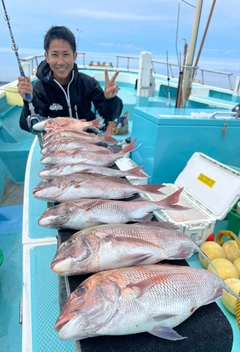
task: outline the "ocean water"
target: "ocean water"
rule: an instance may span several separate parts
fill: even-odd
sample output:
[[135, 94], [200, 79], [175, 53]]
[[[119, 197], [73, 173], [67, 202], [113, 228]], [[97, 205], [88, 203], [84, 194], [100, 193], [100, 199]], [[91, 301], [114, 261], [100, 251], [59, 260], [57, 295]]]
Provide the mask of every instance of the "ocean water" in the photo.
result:
[[[212, 57], [211, 58], [203, 57], [199, 60], [197, 72], [195, 77], [195, 81], [202, 82], [202, 73], [201, 69], [206, 70], [210, 70], [211, 72], [204, 71], [204, 83], [210, 85], [216, 86], [227, 89], [234, 88], [236, 77], [240, 75], [240, 62], [238, 59], [228, 58], [228, 59]], [[79, 53], [77, 60], [77, 64], [81, 65], [83, 64], [87, 65], [91, 62], [95, 64], [99, 63], [109, 65], [110, 63], [115, 67], [121, 67], [125, 68], [138, 69], [139, 63], [139, 57], [140, 53], [133, 55], [125, 53], [97, 52], [87, 52], [84, 56]], [[0, 67], [4, 67], [4, 70], [1, 70], [0, 75], [0, 81], [4, 83], [16, 80], [19, 75], [18, 65], [17, 64], [15, 55], [12, 53], [2, 52], [0, 58]], [[160, 62], [158, 63], [154, 63], [154, 71], [158, 74], [165, 75], [169, 74], [169, 78], [178, 78], [179, 72], [178, 64], [176, 56], [174, 55], [168, 57], [168, 66], [167, 64], [166, 55], [156, 55], [152, 54], [152, 59]], [[20, 55], [20, 57], [24, 58], [33, 54], [32, 53]], [[43, 58], [38, 58], [38, 64], [42, 59]], [[36, 55], [42, 53], [36, 51]], [[230, 85], [228, 76], [230, 77], [231, 85]]]

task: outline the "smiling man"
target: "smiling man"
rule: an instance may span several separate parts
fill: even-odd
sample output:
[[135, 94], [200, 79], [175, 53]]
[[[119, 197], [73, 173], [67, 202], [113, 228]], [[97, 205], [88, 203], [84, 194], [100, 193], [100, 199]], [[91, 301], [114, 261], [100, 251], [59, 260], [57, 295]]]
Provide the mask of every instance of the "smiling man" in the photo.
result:
[[106, 123], [114, 120], [120, 116], [123, 105], [121, 100], [117, 95], [119, 87], [115, 82], [118, 72], [115, 73], [111, 79], [109, 79], [107, 70], [105, 70], [105, 87], [103, 91], [98, 82], [93, 78], [85, 74], [78, 72], [78, 68], [75, 62], [77, 57], [75, 37], [69, 29], [63, 26], [54, 26], [49, 29], [44, 38], [45, 60], [41, 62], [38, 67], [36, 75], [38, 79], [32, 87], [29, 77], [18, 77], [18, 91], [24, 100], [24, 104], [20, 118], [20, 127], [24, 130], [31, 131], [29, 103], [25, 100], [26, 94], [30, 94], [32, 98], [32, 102], [35, 109], [35, 113], [40, 115], [41, 118], [54, 117], [64, 117], [68, 116], [89, 121], [95, 119], [95, 115], [92, 109], [92, 102], [97, 112], [102, 116]]

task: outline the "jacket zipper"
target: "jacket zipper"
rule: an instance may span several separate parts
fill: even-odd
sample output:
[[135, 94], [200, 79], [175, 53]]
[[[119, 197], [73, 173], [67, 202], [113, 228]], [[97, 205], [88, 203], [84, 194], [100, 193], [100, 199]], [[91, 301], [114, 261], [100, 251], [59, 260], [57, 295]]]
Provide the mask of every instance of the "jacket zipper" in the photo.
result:
[[[73, 81], [74, 75], [74, 71], [72, 71], [72, 77], [69, 83], [68, 82], [67, 90], [67, 94], [65, 91], [63, 87], [54, 79], [54, 80], [59, 86], [64, 93], [68, 107], [69, 115], [69, 117], [73, 117], [72, 114], [72, 112], [70, 100], [69, 88], [72, 81]], [[76, 105], [75, 107], [75, 113], [76, 111]]]
[[75, 115], [76, 119], [79, 119], [78, 115], [77, 106], [76, 104], [74, 107], [75, 111]]

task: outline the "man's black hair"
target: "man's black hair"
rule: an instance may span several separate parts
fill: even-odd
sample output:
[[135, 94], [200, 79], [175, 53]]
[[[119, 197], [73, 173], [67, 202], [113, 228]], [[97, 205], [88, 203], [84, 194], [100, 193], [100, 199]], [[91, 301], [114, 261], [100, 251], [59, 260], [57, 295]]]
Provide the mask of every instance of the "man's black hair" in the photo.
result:
[[63, 26], [52, 26], [47, 32], [44, 38], [44, 49], [47, 53], [48, 52], [51, 41], [57, 39], [61, 39], [68, 42], [70, 45], [74, 54], [76, 51], [76, 40], [74, 35], [67, 27]]

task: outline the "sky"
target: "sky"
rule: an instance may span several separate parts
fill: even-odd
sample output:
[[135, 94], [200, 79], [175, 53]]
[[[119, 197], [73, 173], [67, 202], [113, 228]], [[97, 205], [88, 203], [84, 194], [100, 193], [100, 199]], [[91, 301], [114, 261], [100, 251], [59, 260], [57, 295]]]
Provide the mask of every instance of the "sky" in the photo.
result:
[[[147, 51], [152, 53], [153, 59], [166, 61], [177, 64], [177, 59], [183, 57], [183, 50], [185, 41], [189, 46], [195, 15], [195, 6], [201, 0], [100, 0], [69, 0], [64, 2], [57, 0], [23, 0], [19, 1], [11, 0], [4, 0], [5, 5], [10, 21], [13, 36], [17, 45], [20, 58], [43, 53], [43, 40], [45, 32], [53, 25], [65, 25], [75, 34], [77, 45], [77, 51], [86, 52], [86, 63], [93, 61], [103, 61], [116, 63], [115, 55], [139, 56], [140, 52]], [[234, 73], [234, 76], [240, 75], [240, 44], [239, 40], [240, 26], [239, 16], [240, 10], [240, 0], [217, 0], [213, 12], [198, 64], [202, 68]], [[0, 5], [0, 81], [8, 81], [16, 79], [18, 75], [18, 67], [15, 55], [11, 48], [12, 43], [7, 23], [4, 19], [3, 5]], [[199, 50], [212, 6], [214, 0], [203, 0], [195, 57]]]

